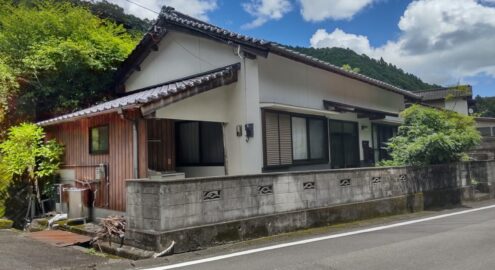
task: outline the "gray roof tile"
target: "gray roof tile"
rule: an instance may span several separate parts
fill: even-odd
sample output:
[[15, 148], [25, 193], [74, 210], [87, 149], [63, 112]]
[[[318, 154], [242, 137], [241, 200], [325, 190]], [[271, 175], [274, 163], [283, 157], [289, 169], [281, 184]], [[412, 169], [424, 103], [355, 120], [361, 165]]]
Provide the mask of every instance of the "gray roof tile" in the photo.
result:
[[235, 64], [200, 75], [196, 77], [179, 80], [154, 87], [154, 88], [149, 89], [130, 94], [116, 99], [101, 103], [91, 107], [71, 113], [60, 116], [39, 122], [38, 125], [45, 126], [63, 122], [71, 121], [82, 117], [86, 117], [98, 114], [111, 112], [120, 109], [126, 109], [140, 106], [141, 105], [153, 102], [166, 97], [171, 96], [177, 93], [210, 81], [216, 78], [227, 76], [234, 72], [239, 68], [239, 64]]

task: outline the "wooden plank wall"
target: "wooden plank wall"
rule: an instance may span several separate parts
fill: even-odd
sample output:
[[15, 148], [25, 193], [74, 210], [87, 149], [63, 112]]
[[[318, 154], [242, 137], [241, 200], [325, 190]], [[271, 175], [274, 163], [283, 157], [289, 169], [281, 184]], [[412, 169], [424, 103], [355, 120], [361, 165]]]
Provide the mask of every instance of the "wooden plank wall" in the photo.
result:
[[166, 172], [175, 171], [175, 141], [174, 143], [175, 134], [174, 121], [165, 119], [148, 119], [147, 122], [148, 146], [148, 166], [151, 170]]
[[[108, 168], [109, 185], [108, 192], [108, 205], [106, 199], [106, 192], [105, 183], [98, 184], [98, 193], [96, 199], [96, 206], [119, 211], [125, 211], [126, 200], [125, 197], [125, 180], [133, 178], [133, 173], [132, 122], [121, 119], [117, 113], [108, 114], [79, 120], [72, 122], [46, 127], [48, 137], [55, 138], [61, 143], [65, 145], [65, 152], [63, 162], [63, 167], [68, 169], [73, 168], [77, 179], [95, 179], [95, 168], [99, 163], [107, 164]], [[89, 154], [89, 130], [91, 127], [109, 124], [109, 154], [95, 155]], [[146, 151], [146, 146], [144, 143], [146, 139], [146, 123], [142, 119], [139, 124], [139, 162], [140, 166], [139, 177], [146, 177], [147, 168]]]

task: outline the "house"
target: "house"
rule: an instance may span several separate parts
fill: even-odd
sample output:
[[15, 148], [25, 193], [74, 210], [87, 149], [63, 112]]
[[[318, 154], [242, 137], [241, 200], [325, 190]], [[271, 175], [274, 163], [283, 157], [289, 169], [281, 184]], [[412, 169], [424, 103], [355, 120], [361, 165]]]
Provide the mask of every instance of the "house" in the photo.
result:
[[[476, 102], [473, 99], [472, 87], [468, 85], [462, 85], [456, 87], [435, 89], [415, 92], [422, 97], [422, 103], [431, 106], [454, 111], [466, 115], [471, 115], [473, 111], [472, 108]], [[475, 117], [477, 128], [482, 136], [483, 138], [481, 144], [476, 147], [470, 154], [471, 157], [477, 160], [491, 160], [495, 158], [495, 118], [485, 117]]]
[[463, 85], [455, 87], [433, 89], [427, 90], [414, 92], [422, 97], [422, 102], [427, 105], [439, 108], [455, 111], [462, 114], [466, 115], [470, 114], [470, 109], [474, 104], [472, 89], [471, 85]]
[[65, 153], [61, 174], [64, 181], [89, 180], [97, 189], [95, 205], [102, 215], [114, 211], [126, 211], [125, 187], [127, 179], [168, 179], [253, 174], [278, 171], [290, 171], [367, 166], [386, 156], [382, 144], [395, 134], [400, 121], [398, 117], [406, 102], [418, 101], [420, 96], [394, 86], [332, 65], [294, 51], [279, 44], [237, 34], [185, 15], [170, 8], [165, 8], [156, 23], [144, 37], [121, 67], [115, 88], [122, 97], [79, 111], [40, 122], [49, 135], [65, 145]]

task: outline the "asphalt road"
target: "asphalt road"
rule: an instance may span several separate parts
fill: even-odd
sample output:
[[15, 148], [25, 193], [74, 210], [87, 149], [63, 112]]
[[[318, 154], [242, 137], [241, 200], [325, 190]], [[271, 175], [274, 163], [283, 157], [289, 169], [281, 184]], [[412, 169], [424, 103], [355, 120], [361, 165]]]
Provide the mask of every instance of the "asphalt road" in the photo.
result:
[[10, 230], [0, 230], [0, 270], [31, 270], [76, 269], [91, 269], [97, 265], [100, 265], [109, 261], [108, 259], [101, 257], [88, 254], [73, 247], [57, 247], [31, 239], [23, 233]]
[[[372, 270], [401, 269], [435, 269], [456, 270], [495, 269], [495, 207], [483, 210], [414, 223], [357, 234], [340, 237], [262, 251], [250, 254], [231, 257], [228, 253], [215, 255], [203, 258], [206, 262], [183, 267], [173, 263], [141, 269], [188, 269], [214, 270], [275, 269], [292, 270], [301, 269], [349, 270], [360, 269]], [[217, 256], [227, 254], [227, 258]], [[366, 230], [375, 230], [372, 226]]]

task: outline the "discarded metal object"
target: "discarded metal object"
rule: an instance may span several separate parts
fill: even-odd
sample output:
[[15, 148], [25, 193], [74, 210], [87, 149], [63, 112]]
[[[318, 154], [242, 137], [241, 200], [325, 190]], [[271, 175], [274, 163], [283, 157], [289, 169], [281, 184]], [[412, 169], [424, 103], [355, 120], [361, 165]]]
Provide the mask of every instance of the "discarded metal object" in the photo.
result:
[[60, 247], [64, 247], [74, 245], [87, 243], [91, 241], [90, 237], [69, 232], [65, 231], [57, 230], [46, 230], [44, 231], [34, 232], [26, 234], [30, 237], [37, 240], [43, 242]]

